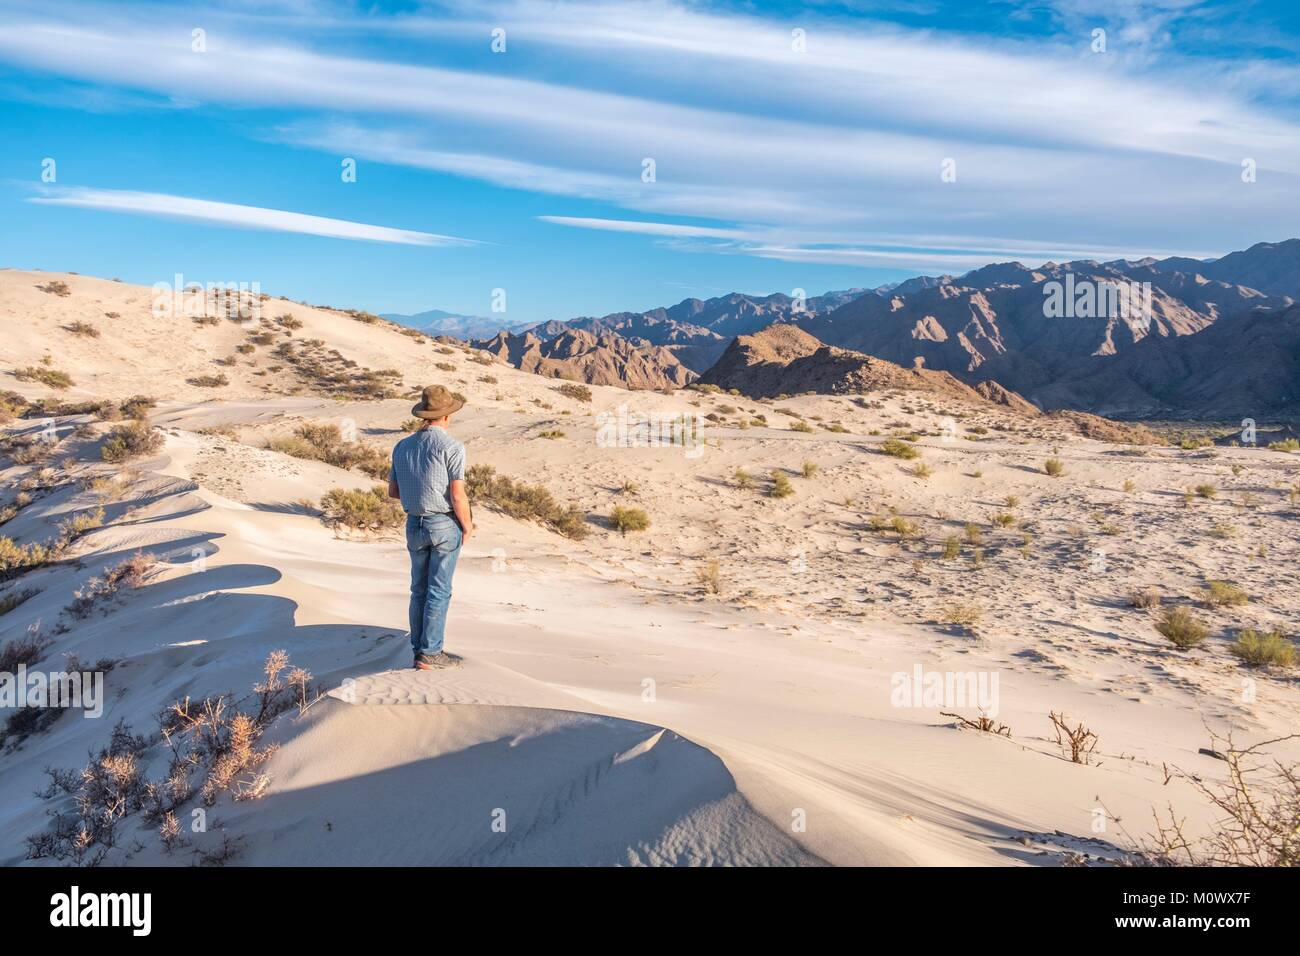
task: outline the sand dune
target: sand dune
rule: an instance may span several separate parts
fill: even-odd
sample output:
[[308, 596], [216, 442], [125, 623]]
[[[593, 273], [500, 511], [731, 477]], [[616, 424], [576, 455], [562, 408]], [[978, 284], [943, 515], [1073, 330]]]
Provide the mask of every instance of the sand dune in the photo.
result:
[[[247, 701], [269, 653], [283, 648], [328, 694], [304, 713], [285, 712], [266, 733], [280, 747], [259, 769], [258, 800], [221, 795], [206, 811], [209, 828], [165, 853], [155, 826], [134, 813], [104, 863], [187, 863], [231, 839], [235, 863], [923, 864], [1060, 864], [1076, 851], [1113, 855], [1129, 833], [1146, 833], [1153, 807], [1173, 803], [1195, 833], [1212, 826], [1213, 814], [1168, 764], [1214, 780], [1224, 764], [1201, 753], [1211, 728], [1249, 742], [1283, 735], [1300, 723], [1300, 697], [1293, 671], [1245, 669], [1225, 649], [1237, 626], [1296, 620], [1293, 458], [1260, 449], [1151, 449], [1139, 456], [992, 408], [945, 407], [911, 393], [766, 402], [686, 391], [667, 396], [594, 386], [590, 405], [555, 393], [557, 384], [341, 314], [290, 303], [285, 308], [359, 367], [398, 369], [404, 388], [435, 380], [463, 390], [471, 402], [456, 423], [472, 461], [547, 487], [593, 515], [585, 541], [479, 507], [480, 533], [462, 556], [449, 625], [449, 648], [466, 659], [454, 672], [408, 672], [406, 551], [396, 536], [335, 535], [306, 504], [333, 487], [369, 487], [367, 476], [261, 447], [301, 422], [345, 423], [381, 449], [398, 440], [410, 400], [340, 401], [282, 375], [262, 349], [225, 367], [231, 384], [217, 392], [185, 384], [248, 334], [225, 326], [181, 329], [166, 350], [146, 347], [172, 327], [142, 311], [146, 290], [69, 275], [67, 299], [28, 289], [51, 275], [0, 271], [0, 319], [15, 330], [0, 372], [38, 362], [68, 321], [95, 313], [102, 338], [50, 351], [75, 380], [64, 401], [155, 395], [165, 448], [124, 468], [98, 460], [106, 424], [87, 414], [57, 415], [58, 447], [41, 463], [0, 462], [1, 508], [44, 467], [46, 484], [0, 531], [20, 544], [51, 539], [59, 521], [104, 508], [103, 524], [76, 539], [63, 559], [0, 584], [0, 598], [22, 588], [37, 592], [0, 618], [0, 647], [38, 627], [52, 642], [38, 666], [112, 658], [102, 719], [66, 712], [41, 732], [8, 741], [0, 760], [0, 863], [18, 863], [67, 797], [38, 798], [48, 767], [79, 768], [120, 720], [150, 738], [139, 764], [154, 779], [167, 770], [157, 713], [174, 699], [227, 692]], [[998, 674], [1004, 737], [956, 729], [942, 706], [897, 706], [893, 684], [919, 666], [926, 672]], [[705, 414], [702, 448], [609, 446], [598, 439], [601, 418], [625, 403], [631, 411]], [[1149, 585], [1212, 622], [1212, 639], [1191, 652], [1175, 651], [1154, 629], [1152, 612], [1127, 607], [1128, 592]], [[76, 590], [139, 550], [160, 560], [140, 587], [122, 589], [79, 618], [69, 612]], [[1055, 742], [1047, 712], [1064, 711], [1101, 735], [1090, 765], [1070, 763]], [[1208, 578], [1235, 580], [1252, 595], [1245, 607], [1200, 609], [1195, 595]], [[913, 430], [931, 478], [878, 451], [898, 422]], [[621, 537], [602, 517], [618, 502], [646, 509], [652, 528]], [[948, 562], [939, 554], [968, 521], [978, 522], [982, 540]], [[965, 627], [944, 619], [952, 602], [978, 604], [983, 620]], [[794, 496], [767, 496], [768, 472], [787, 471]], [[896, 516], [923, 525], [914, 537], [872, 528]], [[30, 398], [53, 396], [43, 385], [12, 380], [2, 385]], [[1183, 488], [1210, 481], [1219, 494], [1184, 504]], [[718, 594], [700, 584], [709, 560], [718, 561]], [[37, 417], [10, 423], [13, 435], [43, 430]], [[1044, 458], [1062, 459], [1065, 476], [1044, 475]], [[1000, 510], [1016, 513], [1014, 528], [990, 520]], [[116, 474], [116, 490], [88, 485]]]

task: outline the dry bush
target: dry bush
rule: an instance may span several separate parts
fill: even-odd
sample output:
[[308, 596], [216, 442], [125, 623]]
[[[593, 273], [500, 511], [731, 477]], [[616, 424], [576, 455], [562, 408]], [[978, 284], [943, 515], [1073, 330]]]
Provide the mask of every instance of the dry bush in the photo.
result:
[[[182, 843], [175, 814], [194, 798], [211, 807], [224, 792], [236, 800], [258, 798], [265, 790], [269, 779], [258, 768], [273, 754], [274, 747], [260, 744], [261, 736], [278, 716], [295, 708], [300, 715], [322, 695], [307, 671], [291, 666], [285, 651], [274, 651], [266, 660], [263, 679], [242, 702], [223, 694], [195, 701], [188, 697], [174, 702], [159, 715], [159, 733], [147, 737], [134, 734], [123, 721], [114, 728], [108, 745], [94, 755], [81, 771], [47, 769], [51, 782], [39, 796], [52, 800], [71, 797], [73, 811], [52, 810], [49, 828], [27, 838], [28, 857], [81, 863], [102, 861], [119, 840], [122, 827], [137, 814], [147, 824], [159, 826], [161, 845], [169, 851]], [[150, 780], [143, 769], [156, 763], [151, 752], [165, 746], [168, 759], [164, 775]], [[228, 859], [232, 846], [227, 838], [215, 856]], [[196, 863], [213, 862], [213, 856], [196, 851]]]
[[[29, 588], [21, 590], [15, 589], [0, 596], [0, 617], [12, 611], [38, 593], [36, 589]], [[3, 667], [0, 671], [5, 671]]]
[[612, 528], [624, 535], [629, 531], [641, 531], [650, 528], [650, 520], [644, 509], [622, 506], [615, 506], [609, 516], [609, 521]]
[[913, 476], [920, 479], [927, 479], [934, 474], [933, 470], [930, 466], [923, 462], [919, 462], [909, 471]]
[[1187, 650], [1200, 644], [1208, 637], [1209, 629], [1207, 625], [1191, 613], [1186, 607], [1175, 606], [1165, 610], [1161, 618], [1156, 625], [1157, 630], [1181, 650]]
[[884, 441], [880, 446], [880, 450], [883, 454], [902, 459], [914, 459], [920, 456], [920, 451], [911, 444], [896, 438], [891, 438]]
[[53, 642], [51, 638], [45, 637], [36, 632], [11, 639], [0, 646], [0, 672], [14, 674], [19, 665], [32, 666], [42, 659], [46, 651]]
[[737, 468], [733, 474], [732, 479], [736, 486], [741, 489], [750, 489], [753, 485], [753, 476], [741, 468]]
[[539, 520], [561, 535], [575, 539], [585, 538], [589, 531], [581, 511], [575, 507], [559, 505], [543, 485], [528, 485], [495, 473], [494, 467], [487, 465], [475, 465], [466, 470], [466, 490], [472, 502], [481, 502], [517, 519]]
[[321, 500], [320, 509], [324, 523], [331, 527], [373, 532], [401, 526], [405, 523], [405, 515], [399, 502], [388, 497], [387, 489], [382, 486], [376, 486], [371, 489], [332, 489]]
[[720, 566], [718, 560], [710, 560], [698, 568], [696, 574], [697, 580], [708, 594], [719, 594], [721, 589]]
[[1128, 603], [1130, 607], [1142, 609], [1151, 609], [1158, 608], [1161, 603], [1161, 595], [1158, 589], [1151, 587], [1130, 592]]
[[1157, 831], [1153, 839], [1138, 846], [1138, 863], [1165, 866], [1295, 867], [1300, 864], [1300, 773], [1295, 765], [1268, 758], [1262, 748], [1294, 739], [1296, 735], [1265, 741], [1247, 748], [1237, 749], [1230, 737], [1223, 743], [1211, 734], [1211, 752], [1222, 758], [1229, 768], [1226, 782], [1209, 783], [1199, 775], [1176, 769], [1172, 773], [1189, 784], [1220, 813], [1205, 837], [1189, 838], [1184, 831], [1184, 820], [1179, 819], [1170, 805], [1167, 820], [1154, 812]]
[[806, 460], [802, 463], [801, 470], [802, 476], [807, 479], [814, 477], [817, 473], [820, 467], [816, 463], [810, 460]]
[[951, 602], [940, 608], [940, 619], [942, 623], [950, 624], [965, 627], [976, 627], [982, 619], [983, 610], [979, 605], [973, 602]]
[[74, 618], [81, 619], [87, 617], [100, 602], [110, 599], [124, 588], [134, 589], [144, 586], [157, 563], [157, 558], [138, 550], [134, 555], [105, 570], [102, 577], [91, 577], [83, 587], [74, 591], [74, 600], [68, 607], [68, 611]]
[[955, 535], [950, 535], [946, 537], [944, 544], [944, 550], [942, 554], [942, 560], [949, 561], [954, 560], [960, 555], [961, 547], [959, 538]]
[[216, 375], [204, 375], [192, 377], [186, 380], [188, 383], [197, 387], [205, 387], [212, 388], [225, 386], [229, 384], [229, 380], [223, 372]]
[[45, 366], [29, 366], [14, 370], [15, 377], [21, 381], [31, 381], [38, 382], [54, 389], [60, 390], [68, 388], [75, 384], [74, 380], [65, 372]]
[[309, 424], [299, 427], [292, 436], [273, 439], [266, 444], [268, 449], [299, 458], [321, 461], [344, 469], [357, 468], [373, 478], [386, 481], [391, 469], [391, 460], [385, 452], [364, 443], [344, 441], [339, 426], [332, 424]]
[[1090, 764], [1090, 756], [1099, 741], [1098, 735], [1087, 728], [1081, 720], [1073, 729], [1068, 724], [1066, 715], [1050, 712], [1049, 717], [1055, 730], [1055, 739], [1064, 754], [1068, 754], [1072, 762], [1082, 764]]
[[590, 388], [585, 385], [574, 383], [565, 383], [554, 390], [561, 394], [578, 402], [590, 403], [593, 398], [593, 394]]
[[770, 497], [779, 499], [787, 497], [794, 494], [794, 489], [787, 475], [780, 470], [774, 469], [771, 473], [772, 484], [768, 492]]
[[1252, 666], [1268, 666], [1289, 667], [1295, 662], [1296, 646], [1277, 629], [1262, 633], [1250, 628], [1246, 628], [1240, 631], [1235, 642], [1228, 649], [1246, 664]]
[[1000, 736], [1011, 737], [1011, 732], [1009, 727], [996, 721], [983, 712], [975, 719], [970, 719], [954, 713], [940, 712], [941, 716], [949, 717], [957, 720], [960, 726], [986, 733], [990, 733]]
[[63, 328], [70, 333], [82, 337], [99, 338], [100, 334], [99, 330], [91, 324], [80, 320], [71, 323]]
[[1048, 476], [1057, 477], [1064, 475], [1064, 466], [1060, 459], [1054, 458], [1049, 458], [1044, 463], [1044, 471]]
[[163, 433], [142, 420], [134, 420], [115, 427], [109, 434], [100, 450], [101, 457], [105, 462], [118, 463], [137, 457], [156, 454], [164, 447], [166, 439]]
[[52, 280], [43, 285], [37, 285], [36, 288], [41, 291], [62, 297], [66, 297], [70, 295], [71, 291], [68, 285], [61, 280]]
[[1249, 603], [1249, 595], [1239, 587], [1220, 580], [1209, 580], [1206, 587], [1201, 593], [1201, 600], [1207, 607], [1229, 607], [1243, 605]]

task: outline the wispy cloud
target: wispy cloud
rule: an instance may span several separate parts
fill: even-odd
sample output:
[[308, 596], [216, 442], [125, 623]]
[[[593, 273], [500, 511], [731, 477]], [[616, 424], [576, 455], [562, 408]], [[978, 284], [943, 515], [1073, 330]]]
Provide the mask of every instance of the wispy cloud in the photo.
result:
[[[974, 234], [1006, 237], [996, 243], [1062, 259], [1077, 250], [1221, 252], [1243, 241], [1288, 233], [1300, 212], [1300, 122], [1275, 102], [1294, 64], [1152, 52], [1154, 36], [1199, 7], [1176, 0], [1150, 0], [1113, 35], [1106, 54], [1092, 53], [1087, 23], [1116, 9], [1108, 0], [1058, 0], [1057, 34], [1016, 40], [909, 28], [869, 19], [800, 13], [797, 20], [664, 0], [633, 5], [596, 0], [562, 4], [533, 0], [445, 4], [402, 15], [356, 14], [335, 3], [288, 5], [264, 17], [245, 6], [216, 15], [205, 54], [190, 51], [186, 18], [154, 7], [81, 7], [77, 17], [3, 0], [13, 10], [0, 24], [0, 59], [64, 77], [187, 102], [276, 108], [283, 116], [269, 135], [286, 143], [533, 192], [598, 202], [642, 216], [689, 219], [719, 235], [640, 231], [686, 249], [816, 261], [884, 261], [902, 268], [982, 250], [944, 250], [924, 244], [926, 235]], [[510, 52], [494, 56], [486, 44], [495, 26], [506, 28]], [[1258, 164], [1258, 182], [1243, 183], [1239, 166], [1248, 158]], [[642, 162], [655, 160], [655, 180], [642, 181]], [[955, 182], [940, 178], [944, 161], [954, 161]], [[805, 30], [803, 48], [792, 42], [791, 29]], [[384, 46], [363, 42], [382, 31]]]
[[157, 217], [190, 220], [231, 227], [286, 232], [342, 239], [422, 246], [460, 246], [476, 244], [474, 240], [324, 217], [289, 211], [158, 193], [81, 187], [44, 187], [39, 195], [28, 197], [28, 202], [58, 206], [68, 206]]

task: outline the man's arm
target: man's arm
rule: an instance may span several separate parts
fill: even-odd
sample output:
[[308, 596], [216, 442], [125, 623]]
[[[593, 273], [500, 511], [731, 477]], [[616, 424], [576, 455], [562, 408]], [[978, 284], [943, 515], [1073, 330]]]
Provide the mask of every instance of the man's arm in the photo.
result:
[[452, 479], [450, 483], [450, 494], [453, 510], [462, 530], [464, 540], [468, 541], [474, 532], [473, 520], [464, 479]]
[[400, 499], [400, 493], [398, 484], [395, 478], [390, 476], [388, 483], [388, 497], [394, 499]]

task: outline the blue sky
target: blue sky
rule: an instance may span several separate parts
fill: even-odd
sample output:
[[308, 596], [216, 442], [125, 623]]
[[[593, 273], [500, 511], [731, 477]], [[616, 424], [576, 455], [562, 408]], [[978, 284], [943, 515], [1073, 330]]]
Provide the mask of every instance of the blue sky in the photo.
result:
[[[1092, 0], [950, 4], [918, 0], [787, 3], [604, 2], [340, 3], [311, 0], [177, 4], [0, 1], [0, 265], [105, 275], [145, 284], [169, 280], [259, 282], [263, 290], [313, 302], [387, 312], [441, 309], [486, 315], [495, 289], [504, 289], [510, 323], [669, 305], [685, 297], [870, 286], [920, 273], [960, 272], [989, 261], [1183, 254], [1208, 256], [1300, 233], [1300, 18], [1294, 4]], [[357, 161], [356, 183], [341, 179], [343, 158]], [[54, 159], [54, 181], [42, 181], [43, 160]], [[1242, 182], [1242, 162], [1252, 161], [1256, 181]], [[496, 29], [504, 30], [505, 52], [491, 49]], [[644, 160], [654, 159], [654, 181], [643, 180]]]

